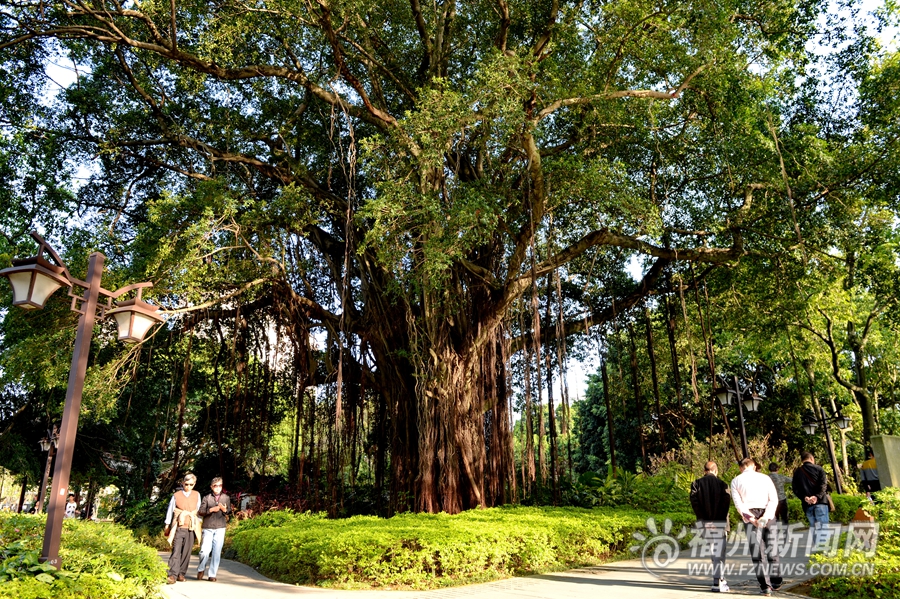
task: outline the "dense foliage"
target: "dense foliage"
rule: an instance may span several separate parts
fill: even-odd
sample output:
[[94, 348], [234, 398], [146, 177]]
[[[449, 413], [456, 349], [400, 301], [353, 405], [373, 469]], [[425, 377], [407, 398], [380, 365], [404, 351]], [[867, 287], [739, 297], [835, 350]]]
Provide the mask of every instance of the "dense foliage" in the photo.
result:
[[135, 541], [130, 531], [121, 526], [109, 523], [100, 523], [65, 520], [60, 553], [63, 569], [57, 572], [54, 567], [38, 563], [45, 520], [42, 516], [18, 515], [0, 511], [0, 583], [3, 597], [11, 599], [103, 599], [107, 598], [132, 599], [160, 597], [159, 588], [165, 576], [165, 568], [154, 550]]
[[[232, 547], [240, 560], [258, 569], [262, 574], [284, 582], [344, 588], [431, 588], [485, 581], [517, 575], [560, 570], [600, 562], [627, 548], [635, 531], [645, 531], [650, 513], [627, 508], [592, 510], [573, 508], [544, 508], [517, 507], [472, 510], [456, 515], [400, 514], [388, 519], [361, 516], [332, 521], [321, 515], [272, 512], [238, 523], [232, 535]], [[671, 518], [676, 530], [694, 523], [692, 513], [652, 514], [661, 525], [666, 518]]]
[[[113, 481], [131, 504], [170, 490], [185, 469], [226, 476], [228, 486], [301, 511], [325, 509], [331, 514], [457, 511], [518, 501], [562, 503], [582, 473], [615, 464], [633, 472], [686, 440], [700, 442], [733, 432], [735, 416], [710, 400], [710, 391], [735, 376], [744, 393], [764, 392], [767, 406], [747, 429], [793, 451], [815, 441], [799, 433], [805, 411], [842, 408], [853, 418], [847, 453], [858, 459], [870, 435], [899, 426], [895, 334], [900, 318], [897, 246], [898, 58], [880, 46], [864, 15], [824, 14], [829, 5], [815, 0], [439, 1], [200, 3], [0, 0], [0, 263], [33, 252], [25, 233], [36, 227], [58, 248], [74, 275], [82, 276], [90, 250], [107, 254], [106, 289], [152, 279], [152, 299], [167, 308], [170, 321], [145, 343], [125, 349], [108, 342], [109, 324], [98, 326], [85, 393], [72, 485], [89, 496]], [[60, 416], [74, 327], [66, 302], [55, 297], [43, 311], [3, 310], [0, 325], [0, 463], [32, 485], [42, 471], [35, 441]], [[596, 355], [604, 366], [577, 415], [565, 383], [569, 362]], [[896, 18], [888, 6], [875, 21]]]

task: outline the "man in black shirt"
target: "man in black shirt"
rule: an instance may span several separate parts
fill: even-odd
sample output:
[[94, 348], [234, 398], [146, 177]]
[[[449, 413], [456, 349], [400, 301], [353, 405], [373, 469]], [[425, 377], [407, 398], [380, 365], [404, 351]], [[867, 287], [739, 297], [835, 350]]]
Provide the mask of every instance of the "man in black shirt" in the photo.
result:
[[795, 495], [801, 498], [803, 508], [811, 527], [815, 530], [815, 547], [821, 547], [825, 541], [825, 528], [829, 522], [829, 509], [825, 497], [827, 490], [827, 477], [824, 469], [816, 464], [813, 454], [809, 452], [802, 452], [801, 457], [802, 463], [794, 472], [792, 482], [792, 489]]
[[198, 513], [203, 517], [200, 556], [197, 578], [202, 581], [205, 571], [209, 581], [215, 582], [225, 536], [227, 515], [232, 510], [229, 496], [223, 493], [223, 485], [222, 478], [216, 476], [211, 483], [212, 493], [203, 498]]
[[723, 576], [723, 572], [727, 535], [727, 526], [728, 514], [731, 501], [726, 483], [718, 478], [718, 470], [715, 462], [710, 461], [705, 464], [705, 475], [691, 483], [690, 500], [694, 512], [702, 528], [703, 537], [709, 544], [713, 568], [713, 592], [728, 592], [729, 588]]

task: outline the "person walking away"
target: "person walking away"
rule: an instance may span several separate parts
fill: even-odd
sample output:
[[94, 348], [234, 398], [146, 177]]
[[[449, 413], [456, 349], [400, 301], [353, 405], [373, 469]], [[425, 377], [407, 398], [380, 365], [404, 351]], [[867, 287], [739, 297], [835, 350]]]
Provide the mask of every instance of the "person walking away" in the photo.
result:
[[825, 529], [829, 522], [829, 509], [825, 497], [827, 490], [827, 477], [824, 469], [816, 464], [814, 456], [811, 452], [806, 451], [801, 454], [801, 464], [794, 472], [792, 482], [792, 490], [802, 501], [804, 512], [814, 533], [814, 542], [816, 547], [822, 547], [825, 542]]
[[867, 450], [866, 455], [866, 459], [860, 466], [861, 489], [866, 495], [868, 499], [872, 500], [872, 493], [882, 490], [878, 474], [876, 461], [872, 450]]
[[211, 493], [203, 498], [198, 513], [203, 518], [202, 527], [202, 539], [200, 551], [200, 559], [197, 576], [197, 580], [202, 580], [206, 571], [208, 581], [215, 582], [225, 536], [227, 516], [232, 510], [229, 496], [223, 493], [223, 479], [217, 476], [211, 482]]
[[788, 515], [788, 506], [785, 487], [786, 484], [792, 484], [792, 478], [779, 473], [779, 464], [772, 462], [769, 466], [769, 476], [775, 486], [778, 498], [778, 505], [775, 518], [786, 526], [789, 524]]
[[777, 527], [771, 526], [778, 504], [777, 492], [771, 478], [764, 474], [756, 471], [756, 462], [751, 458], [745, 458], [740, 462], [741, 473], [732, 480], [731, 485], [732, 500], [746, 527], [747, 538], [750, 544], [751, 556], [762, 596], [770, 596], [772, 592], [780, 589], [783, 581], [780, 571], [777, 535]]
[[718, 478], [717, 464], [713, 461], [708, 461], [704, 468], [704, 476], [692, 482], [690, 490], [690, 502], [701, 529], [701, 533], [709, 546], [713, 569], [713, 577], [712, 592], [726, 592], [730, 590], [723, 575], [726, 549], [728, 517], [731, 500], [727, 484]]
[[201, 501], [200, 495], [194, 488], [197, 479], [191, 472], [183, 477], [182, 489], [175, 492], [169, 504], [165, 521], [165, 533], [172, 549], [168, 563], [167, 584], [173, 584], [177, 581], [184, 581], [195, 539], [199, 538], [200, 520], [198, 513]]

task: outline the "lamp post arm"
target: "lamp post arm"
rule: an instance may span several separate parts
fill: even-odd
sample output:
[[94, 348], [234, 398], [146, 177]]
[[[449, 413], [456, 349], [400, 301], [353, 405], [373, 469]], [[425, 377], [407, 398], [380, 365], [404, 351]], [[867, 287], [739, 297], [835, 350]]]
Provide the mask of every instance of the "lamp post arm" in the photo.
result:
[[141, 299], [141, 290], [145, 288], [153, 288], [153, 282], [143, 282], [141, 283], [137, 283], [124, 287], [112, 292], [102, 289], [101, 292], [104, 295], [108, 295], [110, 298], [115, 299], [133, 290], [138, 289], [137, 299]]
[[31, 231], [30, 235], [39, 245], [37, 256], [40, 256], [43, 251], [46, 251], [49, 256], [56, 262], [58, 266], [62, 267], [65, 271], [67, 278], [73, 279], [69, 274], [68, 269], [64, 262], [54, 249], [35, 231]]
[[96, 252], [90, 255], [87, 277], [88, 286], [83, 297], [83, 309], [80, 314], [70, 371], [64, 410], [59, 433], [59, 445], [53, 477], [54, 485], [49, 501], [45, 533], [43, 543], [42, 560], [60, 569], [59, 549], [73, 454], [92, 334], [95, 322], [103, 265], [105, 258], [102, 253]]

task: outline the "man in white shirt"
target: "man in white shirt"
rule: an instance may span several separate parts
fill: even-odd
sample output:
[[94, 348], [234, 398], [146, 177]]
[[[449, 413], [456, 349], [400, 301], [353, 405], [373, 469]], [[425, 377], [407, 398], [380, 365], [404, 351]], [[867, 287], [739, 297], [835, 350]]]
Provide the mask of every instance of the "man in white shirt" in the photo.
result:
[[777, 529], [770, 526], [778, 505], [778, 495], [772, 480], [766, 475], [756, 471], [755, 461], [751, 458], [745, 458], [740, 462], [741, 473], [731, 481], [731, 497], [746, 526], [747, 537], [750, 543], [751, 553], [762, 595], [769, 596], [781, 587], [783, 580], [780, 574], [777, 535]]

